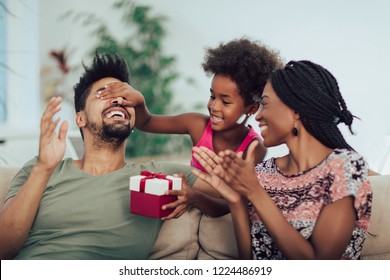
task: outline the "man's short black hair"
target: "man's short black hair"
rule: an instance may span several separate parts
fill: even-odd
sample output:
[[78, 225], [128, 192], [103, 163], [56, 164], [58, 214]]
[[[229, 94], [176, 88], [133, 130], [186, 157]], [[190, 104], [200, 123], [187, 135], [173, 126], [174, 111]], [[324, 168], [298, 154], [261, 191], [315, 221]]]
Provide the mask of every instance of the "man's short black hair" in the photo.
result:
[[125, 60], [118, 55], [113, 55], [106, 53], [101, 54], [96, 54], [90, 67], [86, 66], [83, 62], [83, 65], [85, 72], [80, 78], [79, 82], [74, 86], [74, 97], [75, 109], [77, 113], [85, 108], [86, 100], [89, 94], [92, 84], [104, 78], [110, 77], [115, 78], [123, 82], [129, 83], [130, 78], [129, 69], [127, 64]]

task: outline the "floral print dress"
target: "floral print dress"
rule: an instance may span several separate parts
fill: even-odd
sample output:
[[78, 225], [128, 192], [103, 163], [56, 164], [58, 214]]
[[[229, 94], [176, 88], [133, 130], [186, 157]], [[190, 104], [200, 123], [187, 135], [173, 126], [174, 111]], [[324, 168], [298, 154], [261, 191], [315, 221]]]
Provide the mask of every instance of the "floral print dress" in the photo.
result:
[[[283, 174], [276, 165], [275, 157], [256, 165], [257, 176], [259, 181], [290, 224], [306, 239], [310, 238], [322, 208], [331, 203], [348, 196], [354, 196], [354, 205], [357, 217], [351, 240], [341, 259], [359, 259], [370, 220], [371, 212], [372, 195], [371, 186], [368, 180], [368, 168], [362, 157], [358, 153], [344, 149], [335, 149], [325, 160], [318, 165], [308, 170], [295, 175], [288, 176]], [[251, 223], [252, 250], [254, 259], [285, 259], [285, 257], [275, 244], [251, 203], [248, 204]]]

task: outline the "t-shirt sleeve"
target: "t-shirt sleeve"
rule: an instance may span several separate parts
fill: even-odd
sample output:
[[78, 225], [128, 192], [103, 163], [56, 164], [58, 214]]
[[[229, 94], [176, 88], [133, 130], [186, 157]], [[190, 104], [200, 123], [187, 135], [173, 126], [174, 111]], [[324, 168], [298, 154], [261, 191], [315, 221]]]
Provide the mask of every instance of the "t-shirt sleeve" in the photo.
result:
[[35, 157], [27, 162], [17, 173], [12, 180], [6, 198], [6, 200], [16, 195], [20, 189], [24, 184], [28, 178], [31, 172], [33, 167], [36, 163], [37, 159], [37, 157]]
[[337, 160], [336, 166], [333, 170], [334, 174], [334, 182], [332, 185], [330, 194], [331, 196], [331, 201], [334, 202], [347, 196], [354, 196], [354, 205], [358, 220], [368, 220], [371, 212], [372, 194], [371, 185], [368, 178], [368, 167], [363, 158], [355, 152], [349, 151]]

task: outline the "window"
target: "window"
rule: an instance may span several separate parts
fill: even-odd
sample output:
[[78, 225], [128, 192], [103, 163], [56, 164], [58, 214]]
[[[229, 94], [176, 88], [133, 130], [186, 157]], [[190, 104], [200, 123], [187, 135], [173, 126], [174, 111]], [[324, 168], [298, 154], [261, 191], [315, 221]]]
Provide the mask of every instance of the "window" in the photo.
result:
[[7, 117], [6, 106], [7, 102], [6, 93], [6, 72], [7, 67], [5, 62], [6, 52], [6, 27], [7, 29], [6, 22], [6, 8], [7, 0], [2, 0], [0, 3], [0, 124], [6, 122]]
[[0, 113], [0, 128], [8, 129], [8, 128], [25, 130], [26, 129], [34, 129], [38, 128], [41, 111], [39, 87], [39, 52], [38, 43], [39, 41], [38, 0], [21, 1], [7, 0], [1, 0], [0, 3]]
[[0, 165], [19, 166], [37, 154], [39, 145], [39, 126], [41, 114], [39, 83], [39, 50], [38, 46], [39, 40], [39, 0], [0, 0]]

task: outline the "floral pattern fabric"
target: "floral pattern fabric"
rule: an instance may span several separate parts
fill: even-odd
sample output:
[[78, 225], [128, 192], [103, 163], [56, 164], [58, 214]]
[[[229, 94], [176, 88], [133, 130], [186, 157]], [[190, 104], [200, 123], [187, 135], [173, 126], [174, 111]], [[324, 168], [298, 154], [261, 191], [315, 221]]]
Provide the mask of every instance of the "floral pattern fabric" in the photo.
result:
[[[290, 224], [307, 240], [311, 237], [318, 217], [323, 207], [347, 196], [353, 196], [357, 219], [351, 240], [341, 259], [359, 259], [370, 220], [371, 212], [372, 195], [371, 186], [368, 180], [368, 168], [362, 157], [355, 152], [344, 149], [335, 149], [325, 160], [318, 165], [308, 170], [295, 175], [288, 176], [283, 174], [277, 167], [275, 157], [256, 165], [257, 176], [259, 181]], [[251, 222], [252, 251], [254, 259], [286, 259], [276, 246], [253, 206], [250, 202], [248, 205]]]

